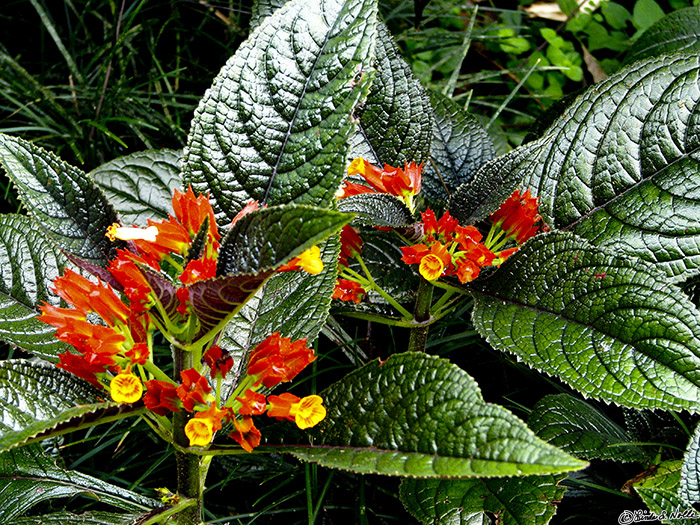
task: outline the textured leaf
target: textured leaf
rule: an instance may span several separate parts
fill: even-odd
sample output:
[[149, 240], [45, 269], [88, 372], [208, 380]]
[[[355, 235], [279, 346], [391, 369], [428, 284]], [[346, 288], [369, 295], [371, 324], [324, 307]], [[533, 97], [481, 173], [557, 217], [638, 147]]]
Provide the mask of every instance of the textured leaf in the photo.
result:
[[698, 425], [689, 443], [683, 460], [679, 494], [686, 502], [692, 503], [700, 501], [700, 425]]
[[[694, 525], [700, 516], [691, 506], [684, 502], [678, 494], [681, 475], [681, 461], [672, 460], [661, 463], [656, 469], [655, 473], [633, 484], [634, 490], [651, 511], [662, 523], [671, 524]], [[646, 521], [651, 521], [655, 517], [648, 517]]]
[[414, 162], [418, 164], [428, 161], [432, 136], [433, 116], [429, 98], [406, 62], [402, 59], [386, 25], [379, 23], [377, 29], [377, 39], [376, 56], [374, 63], [375, 75], [366, 101], [354, 111], [354, 116], [359, 119], [359, 127], [351, 139], [351, 157], [361, 156], [375, 165], [382, 166], [386, 164], [403, 168], [405, 162]]
[[250, 26], [251, 30], [257, 27], [267, 17], [283, 6], [286, 2], [286, 0], [254, 0], [253, 5]]
[[62, 161], [54, 154], [16, 137], [0, 134], [0, 162], [15, 185], [25, 206], [39, 228], [61, 248], [72, 254], [96, 264], [103, 265], [114, 256], [118, 243], [111, 243], [105, 235], [108, 226], [117, 220], [116, 213], [99, 188], [80, 170]]
[[0, 361], [0, 451], [4, 451], [36, 439], [43, 439], [73, 430], [138, 414], [145, 409], [129, 405], [120, 405], [102, 402], [100, 398], [102, 393], [83, 380], [50, 364], [38, 361], [16, 360]]
[[183, 160], [184, 181], [203, 193], [210, 190], [217, 217], [230, 220], [251, 198], [268, 204], [303, 203], [326, 207], [332, 202], [347, 167], [347, 138], [353, 127], [350, 115], [357, 104], [367, 93], [368, 83], [353, 80], [360, 71], [369, 69], [376, 25], [376, 2], [372, 0], [293, 0], [263, 20], [222, 69], [196, 111]]
[[519, 419], [502, 407], [484, 402], [475, 381], [465, 372], [447, 361], [433, 356], [415, 353], [394, 354], [385, 362], [374, 361], [347, 376], [321, 393], [328, 411], [327, 417], [309, 432], [313, 439], [314, 446], [283, 449], [300, 458], [327, 466], [362, 473], [375, 473], [416, 477], [474, 477], [514, 476], [562, 472], [584, 468], [586, 464], [539, 440]]
[[288, 205], [265, 208], [246, 215], [237, 221], [222, 240], [218, 258], [217, 275], [254, 274], [278, 267], [312, 246], [338, 231], [352, 219], [352, 215], [309, 206]]
[[572, 231], [603, 247], [608, 246], [661, 268], [678, 282], [700, 272], [700, 168], [697, 154], [700, 94], [697, 78], [700, 71], [700, 56], [673, 55], [636, 63], [596, 84], [574, 102], [543, 136], [485, 165], [470, 183], [460, 187], [452, 198], [449, 209], [461, 222], [468, 223], [486, 216], [516, 188], [528, 188], [541, 199], [540, 212], [551, 227]]
[[181, 189], [180, 171], [181, 151], [163, 149], [144, 151], [117, 158], [93, 170], [89, 175], [102, 190], [116, 210], [124, 224], [135, 224], [146, 227], [147, 219], [167, 219], [169, 214], [174, 214], [171, 201], [174, 188]]
[[540, 438], [574, 456], [589, 460], [594, 459], [605, 459], [634, 462], [643, 462], [648, 459], [643, 451], [630, 443], [635, 440], [621, 427], [588, 403], [566, 394], [546, 396], [536, 404], [528, 419], [528, 425]]
[[[98, 500], [103, 503], [128, 511], [139, 511], [148, 510], [158, 505], [157, 501], [102, 481], [93, 477], [59, 467], [53, 459], [45, 455], [40, 447], [35, 444], [6, 452], [0, 455], [0, 523], [19, 523], [15, 519], [38, 503], [56, 498], [64, 498], [82, 494]], [[85, 523], [114, 523], [109, 521], [103, 522], [89, 522]], [[51, 523], [51, 521], [42, 521], [42, 523]]]
[[416, 221], [407, 206], [398, 198], [392, 195], [380, 193], [364, 193], [345, 198], [339, 201], [338, 208], [341, 211], [356, 214], [356, 221], [366, 225], [392, 227], [402, 227], [414, 224]]
[[480, 166], [494, 157], [495, 153], [494, 147], [487, 133], [480, 125], [477, 120], [449, 98], [431, 92], [431, 101], [434, 112], [434, 119], [432, 143], [430, 153], [430, 161], [424, 164], [421, 194], [434, 201], [446, 201], [458, 186], [469, 181]]
[[548, 524], [556, 511], [556, 503], [561, 500], [566, 489], [557, 484], [564, 478], [560, 476], [550, 475], [503, 479], [434, 480], [430, 479], [404, 479], [400, 486], [400, 499], [408, 511], [424, 524], [431, 525], [436, 523], [445, 524], [465, 525], [473, 523], [491, 523], [486, 513], [498, 516], [500, 524], [506, 525], [527, 523], [533, 525]]
[[0, 219], [0, 338], [44, 358], [51, 359], [65, 350], [66, 345], [54, 337], [55, 329], [48, 325], [37, 320], [38, 305], [43, 302], [58, 306], [58, 297], [50, 291], [52, 282], [63, 270], [65, 258], [34, 226], [28, 217], [16, 215], [2, 215]]
[[475, 303], [473, 313], [474, 326], [495, 348], [514, 353], [530, 366], [561, 378], [585, 395], [635, 408], [687, 409], [696, 412], [700, 398], [700, 315], [690, 301], [662, 275], [637, 260], [614, 256], [569, 233], [551, 232], [536, 237], [529, 241], [491, 276], [474, 286]]
[[700, 49], [700, 7], [687, 7], [670, 13], [651, 25], [633, 45], [629, 50], [625, 58], [625, 63], [631, 63], [638, 60], [674, 53], [698, 53]]
[[15, 517], [12, 525], [137, 525], [142, 522], [143, 514], [131, 514], [93, 511], [80, 514], [75, 514], [68, 512], [61, 512], [29, 517]]

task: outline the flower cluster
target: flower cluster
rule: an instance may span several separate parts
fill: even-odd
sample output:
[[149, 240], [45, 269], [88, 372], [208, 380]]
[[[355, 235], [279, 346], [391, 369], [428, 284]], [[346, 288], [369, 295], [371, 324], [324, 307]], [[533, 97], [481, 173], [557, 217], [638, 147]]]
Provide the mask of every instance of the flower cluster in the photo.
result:
[[[54, 292], [71, 307], [65, 308], [44, 303], [40, 320], [56, 328], [56, 337], [72, 346], [73, 351], [61, 352], [57, 366], [108, 392], [116, 403], [134, 403], [141, 400], [155, 416], [164, 416], [183, 410], [194, 414], [184, 429], [191, 445], [207, 446], [225, 421], [231, 422], [236, 430], [230, 436], [249, 452], [261, 438], [249, 417], [267, 412], [272, 417], [291, 419], [304, 429], [314, 425], [326, 416], [319, 397], [299, 399], [285, 393], [283, 400], [257, 393], [258, 389], [289, 381], [315, 358], [305, 341], [292, 342], [274, 333], [252, 352], [247, 374], [238, 386], [242, 393], [222, 403], [220, 398], [222, 381], [233, 367], [233, 360], [226, 350], [213, 343], [218, 334], [201, 329], [200, 320], [193, 311], [190, 294], [192, 284], [215, 279], [221, 237], [210, 202], [205, 195], [196, 196], [189, 187], [185, 193], [175, 190], [172, 202], [175, 215], [161, 221], [149, 221], [146, 228], [126, 227], [114, 224], [107, 229], [107, 238], [128, 241], [129, 250], [117, 250], [117, 255], [94, 281], [70, 269], [54, 281]], [[176, 383], [155, 364], [153, 356], [153, 335], [157, 329], [171, 343], [193, 354], [194, 366], [181, 372]], [[302, 270], [318, 274], [323, 268], [318, 247], [314, 246], [283, 266], [278, 271]], [[259, 207], [252, 201], [233, 221]]]

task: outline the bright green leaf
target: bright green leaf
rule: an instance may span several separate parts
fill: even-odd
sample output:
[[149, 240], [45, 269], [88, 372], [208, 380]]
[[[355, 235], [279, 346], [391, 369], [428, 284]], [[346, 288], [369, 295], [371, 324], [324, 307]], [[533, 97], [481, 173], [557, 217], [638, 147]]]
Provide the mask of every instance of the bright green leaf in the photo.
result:
[[[651, 475], [644, 477], [632, 485], [635, 491], [650, 510], [662, 523], [674, 525], [695, 525], [700, 516], [697, 511], [680, 497], [678, 493], [681, 476], [681, 460], [669, 460], [662, 463], [656, 467]], [[620, 516], [625, 516], [626, 511]]]
[[638, 29], [643, 30], [651, 26], [660, 19], [664, 17], [664, 11], [655, 0], [636, 0], [634, 6], [632, 14], [634, 26]]
[[612, 255], [571, 234], [551, 231], [531, 239], [489, 278], [474, 283], [475, 302], [472, 319], [475, 327], [495, 348], [515, 354], [531, 367], [559, 377], [585, 395], [630, 407], [698, 411], [700, 393], [700, 313], [678, 288], [668, 283], [666, 278], [636, 260]]
[[184, 181], [200, 193], [210, 192], [217, 217], [223, 222], [231, 220], [251, 198], [266, 204], [304, 203], [324, 207], [330, 205], [345, 173], [348, 153], [347, 139], [354, 126], [350, 117], [356, 106], [367, 94], [370, 82], [360, 80], [369, 69], [376, 28], [376, 2], [372, 0], [326, 0], [310, 4], [304, 0], [293, 0], [263, 20], [250, 38], [241, 45], [219, 74], [196, 110], [183, 160]]

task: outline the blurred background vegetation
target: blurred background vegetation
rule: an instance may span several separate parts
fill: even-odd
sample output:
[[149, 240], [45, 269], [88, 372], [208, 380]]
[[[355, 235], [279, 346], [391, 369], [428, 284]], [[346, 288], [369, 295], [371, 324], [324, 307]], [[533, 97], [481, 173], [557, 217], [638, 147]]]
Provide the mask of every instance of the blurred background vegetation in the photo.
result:
[[[0, 132], [26, 137], [87, 172], [116, 157], [146, 149], [183, 148], [195, 107], [216, 74], [248, 34], [253, 0], [5, 0], [0, 15]], [[428, 88], [448, 95], [477, 117], [488, 131], [499, 155], [522, 143], [533, 125], [537, 126], [570, 97], [620, 68], [628, 51], [645, 30], [668, 13], [693, 6], [698, 0], [638, 0], [622, 4], [605, 0], [516, 1], [380, 0], [380, 10], [418, 79]], [[399, 480], [324, 470], [281, 457], [263, 455], [221, 460], [212, 471], [207, 500], [208, 523], [412, 523], [397, 498]], [[143, 423], [121, 422], [91, 430], [78, 439], [54, 442], [46, 446], [59, 446], [64, 465], [155, 497], [159, 488], [172, 485], [172, 452], [154, 438]], [[469, 304], [431, 329], [428, 351], [449, 357], [476, 378], [487, 401], [501, 403], [525, 419], [535, 402], [547, 393], [567, 392], [567, 388], [488, 348], [467, 323]], [[319, 359], [300, 388], [324, 384], [371, 358], [403, 350], [403, 333], [360, 323], [330, 324], [319, 344]], [[640, 469], [612, 464], [592, 467], [576, 479], [554, 522], [608, 523], [623, 509], [639, 507], [619, 488]], [[637, 424], [651, 428], [661, 447], [684, 449], [688, 431], [684, 422], [669, 416], [643, 415]], [[0, 203], [3, 212], [17, 212], [21, 207], [5, 178], [0, 179]], [[83, 498], [69, 504], [74, 511], [99, 504]], [[598, 407], [622, 421], [628, 416], [616, 408]], [[600, 511], [600, 518], [589, 513], [592, 500]]]

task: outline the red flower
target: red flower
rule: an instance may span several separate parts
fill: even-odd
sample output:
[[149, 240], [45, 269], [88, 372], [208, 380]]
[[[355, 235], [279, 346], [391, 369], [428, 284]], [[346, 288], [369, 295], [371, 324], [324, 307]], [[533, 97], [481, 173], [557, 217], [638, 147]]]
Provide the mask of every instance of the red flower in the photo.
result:
[[247, 389], [243, 397], [235, 397], [242, 405], [238, 412], [240, 415], [260, 415], [265, 412], [266, 404], [265, 396], [262, 394], [249, 389]]
[[[420, 192], [421, 186], [421, 173], [422, 165], [418, 166], [413, 162], [405, 164], [405, 170], [387, 165], [381, 170], [360, 157], [355, 159], [350, 165], [348, 171], [348, 175], [360, 175], [369, 183], [372, 188], [378, 192], [391, 194], [402, 198], [408, 195], [415, 195]], [[345, 193], [344, 197], [348, 196], [348, 183], [346, 183]], [[364, 191], [360, 190], [359, 193]]]
[[247, 374], [256, 377], [254, 387], [262, 383], [265, 387], [269, 388], [283, 382], [291, 381], [300, 371], [315, 359], [312, 349], [306, 347], [306, 339], [298, 340], [293, 342], [288, 338], [281, 338], [278, 331], [259, 344], [253, 351], [250, 357]]
[[538, 199], [532, 197], [529, 189], [521, 196], [519, 190], [515, 190], [511, 196], [502, 204], [497, 211], [492, 214], [491, 219], [494, 224], [499, 225], [506, 232], [509, 237], [515, 238], [518, 244], [521, 244], [536, 234], [541, 225], [545, 232], [548, 228], [544, 223], [542, 217], [537, 213], [538, 209]]
[[206, 404], [205, 398], [211, 390], [211, 388], [205, 377], [198, 373], [195, 369], [191, 368], [181, 372], [182, 384], [176, 390], [177, 395], [183, 403], [183, 407], [189, 412], [193, 411], [195, 404]]
[[210, 374], [212, 379], [218, 377], [225, 379], [226, 375], [231, 369], [233, 366], [233, 360], [228, 351], [220, 348], [218, 345], [212, 345], [204, 354], [203, 358], [205, 362], [210, 368]]
[[269, 417], [294, 421], [300, 429], [304, 429], [312, 427], [325, 418], [326, 414], [326, 410], [322, 405], [322, 397], [315, 395], [307, 396], [302, 399], [290, 393], [284, 393], [280, 395], [272, 395], [268, 397], [268, 406], [267, 413]]
[[436, 279], [443, 275], [449, 275], [453, 274], [452, 256], [443, 244], [439, 242], [435, 242], [429, 247], [422, 244], [401, 248], [403, 253], [402, 261], [408, 264], [419, 264], [419, 273], [427, 280], [431, 281]]
[[175, 188], [172, 200], [173, 209], [178, 220], [192, 238], [198, 233], [207, 216], [209, 219], [209, 234], [214, 241], [219, 241], [220, 235], [217, 230], [216, 222], [213, 210], [208, 197], [201, 194], [196, 198], [191, 187], [190, 185], [184, 194]]
[[213, 278], [216, 277], [216, 260], [206, 257], [202, 259], [196, 259], [189, 262], [185, 269], [179, 277], [179, 278], [185, 285], [189, 285], [195, 282]]
[[233, 419], [235, 430], [228, 435], [237, 442], [242, 448], [248, 452], [252, 452], [252, 450], [260, 444], [261, 438], [261, 434], [254, 424], [252, 418], [248, 417], [243, 417], [242, 420]]
[[360, 254], [362, 249], [362, 240], [357, 233], [356, 230], [349, 225], [345, 225], [341, 231], [340, 237], [341, 245], [341, 251], [339, 259], [339, 264], [348, 267], [348, 259]]
[[179, 400], [177, 392], [177, 387], [173, 384], [165, 381], [155, 380], [145, 381], [145, 386], [147, 390], [143, 399], [147, 408], [158, 415], [164, 416], [171, 412], [179, 412]]
[[434, 213], [429, 207], [425, 212], [421, 214], [424, 226], [424, 234], [428, 239], [428, 241], [441, 240], [444, 242], [449, 242], [453, 240], [453, 236], [457, 230], [458, 226], [458, 221], [451, 216], [447, 210], [440, 219], [436, 220]]
[[212, 424], [212, 429], [214, 433], [222, 428], [222, 419], [230, 419], [230, 409], [218, 409], [214, 400], [210, 404], [208, 410], [197, 412], [194, 417], [198, 419], [208, 419]]
[[240, 210], [233, 219], [230, 225], [231, 226], [237, 222], [243, 217], [248, 214], [260, 208], [259, 204], [257, 200], [250, 200], [243, 209]]
[[346, 180], [347, 181], [343, 181], [344, 187], [336, 194], [339, 199], [342, 199], [354, 195], [362, 194], [367, 193], [377, 193], [377, 191], [367, 186], [360, 184], [353, 183]]
[[117, 258], [111, 261], [108, 269], [113, 276], [122, 285], [125, 295], [129, 298], [130, 307], [133, 312], [142, 312], [148, 309], [152, 303], [152, 299], [150, 296], [152, 290], [150, 285], [135, 262], [135, 260], [143, 264], [149, 264], [147, 261], [129, 252], [119, 250]]
[[190, 298], [188, 289], [184, 286], [176, 289], [176, 296], [180, 304], [177, 306], [177, 310], [181, 315], [186, 316], [188, 313], [188, 306], [190, 302]]
[[174, 253], [182, 255], [186, 255], [190, 245], [191, 239], [187, 229], [174, 218], [171, 215], [167, 221], [155, 222], [149, 219], [148, 222], [149, 226], [155, 226], [158, 231], [157, 238], [153, 242], [139, 239], [133, 241], [137, 247], [140, 253], [159, 261], [163, 259], [169, 254]]
[[145, 365], [148, 359], [149, 351], [147, 343], [139, 342], [141, 343], [135, 343], [131, 349], [124, 354], [131, 359], [132, 364], [136, 364]]
[[106, 366], [87, 363], [84, 357], [68, 352], [66, 352], [58, 355], [59, 359], [59, 362], [56, 366], [69, 372], [89, 382], [94, 386], [100, 389], [104, 389], [98, 380], [96, 374], [104, 372]]
[[336, 283], [332, 297], [332, 299], [338, 299], [342, 301], [351, 301], [355, 303], [359, 303], [366, 292], [358, 282], [350, 280], [339, 278]]

